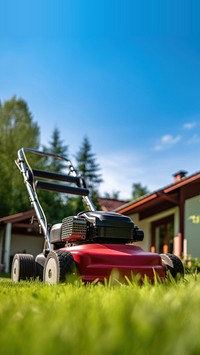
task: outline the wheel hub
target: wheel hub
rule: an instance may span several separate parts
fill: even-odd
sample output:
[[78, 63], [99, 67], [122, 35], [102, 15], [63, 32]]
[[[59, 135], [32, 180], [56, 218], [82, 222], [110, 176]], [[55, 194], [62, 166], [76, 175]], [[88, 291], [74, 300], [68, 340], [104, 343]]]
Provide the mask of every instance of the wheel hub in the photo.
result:
[[48, 272], [48, 277], [51, 278], [52, 278], [52, 270], [50, 268]]
[[50, 284], [56, 284], [58, 281], [58, 272], [59, 274], [58, 266], [56, 260], [52, 257], [51, 256], [47, 262], [45, 269], [44, 277], [44, 281]]

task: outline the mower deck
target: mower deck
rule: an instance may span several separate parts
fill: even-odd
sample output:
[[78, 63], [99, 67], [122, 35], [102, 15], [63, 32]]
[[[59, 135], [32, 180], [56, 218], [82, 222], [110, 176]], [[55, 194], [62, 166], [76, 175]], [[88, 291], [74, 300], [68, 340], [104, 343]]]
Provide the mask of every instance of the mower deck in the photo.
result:
[[71, 253], [74, 259], [79, 274], [83, 282], [91, 282], [97, 280], [103, 282], [111, 276], [118, 279], [120, 281], [125, 281], [125, 276], [131, 280], [134, 275], [138, 275], [142, 279], [145, 275], [150, 281], [154, 281], [155, 273], [161, 280], [167, 277], [160, 258], [159, 254], [145, 252], [138, 246], [128, 244], [124, 245], [118, 244], [83, 244], [75, 246], [60, 249], [65, 250]]

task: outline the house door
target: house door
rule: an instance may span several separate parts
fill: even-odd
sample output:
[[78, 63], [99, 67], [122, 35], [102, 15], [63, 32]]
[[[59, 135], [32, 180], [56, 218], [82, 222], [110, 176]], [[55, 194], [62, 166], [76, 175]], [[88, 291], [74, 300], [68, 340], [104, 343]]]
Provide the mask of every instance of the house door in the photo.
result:
[[174, 229], [174, 217], [175, 216], [171, 215], [167, 217], [154, 222], [152, 222], [151, 229], [151, 250], [152, 252], [163, 253], [173, 253], [173, 249]]

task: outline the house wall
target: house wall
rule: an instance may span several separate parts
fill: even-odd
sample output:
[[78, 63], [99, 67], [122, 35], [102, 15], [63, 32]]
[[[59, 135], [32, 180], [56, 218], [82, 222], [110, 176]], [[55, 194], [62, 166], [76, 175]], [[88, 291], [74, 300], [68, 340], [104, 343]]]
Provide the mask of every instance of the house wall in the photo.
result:
[[2, 256], [3, 242], [3, 234], [1, 230], [0, 231], [0, 272], [2, 272], [3, 268], [2, 260]]
[[35, 256], [41, 252], [42, 252], [44, 244], [44, 240], [43, 236], [39, 237], [40, 236], [34, 236], [24, 235], [12, 234], [11, 241], [10, 251], [10, 255], [12, 256], [17, 253], [27, 253], [31, 254]]
[[191, 256], [200, 258], [200, 195], [194, 197], [187, 200], [186, 199], [185, 206], [185, 238], [184, 242], [185, 248], [185, 256]]
[[148, 251], [150, 250], [150, 247], [148, 235], [148, 223], [144, 220], [140, 221], [139, 219], [139, 215], [137, 214], [132, 214], [128, 216], [133, 220], [133, 221], [135, 225], [139, 227], [139, 229], [143, 230], [144, 234], [144, 238], [142, 242], [137, 242], [136, 245], [141, 246], [143, 250]]
[[180, 208], [176, 207], [154, 215], [150, 217], [145, 219], [139, 220], [139, 215], [137, 214], [132, 214], [128, 216], [134, 221], [134, 224], [144, 231], [144, 239], [142, 242], [138, 242], [137, 245], [142, 247], [145, 251], [150, 251], [151, 245], [151, 223], [158, 220], [162, 219], [173, 214], [174, 216], [174, 237], [178, 236], [179, 232], [179, 209]]
[[11, 232], [12, 228], [8, 228], [10, 224], [6, 225], [5, 231], [1, 230], [0, 231], [0, 272], [5, 271], [5, 272], [9, 272], [11, 267], [11, 263], [14, 255], [17, 253], [24, 253], [31, 254], [35, 256], [41, 252], [42, 252], [44, 245], [44, 238], [41, 234], [41, 236], [35, 235], [37, 236], [27, 235], [15, 234]]

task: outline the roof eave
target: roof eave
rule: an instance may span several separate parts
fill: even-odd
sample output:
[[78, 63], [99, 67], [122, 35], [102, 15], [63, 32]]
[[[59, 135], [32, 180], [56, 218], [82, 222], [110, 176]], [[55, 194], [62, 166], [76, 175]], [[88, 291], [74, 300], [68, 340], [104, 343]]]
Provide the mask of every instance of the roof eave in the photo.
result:
[[[200, 172], [197, 173], [190, 176], [191, 177], [184, 178], [180, 181], [172, 184], [156, 191], [150, 194], [144, 196], [137, 200], [133, 201], [130, 202], [115, 209], [115, 212], [121, 213], [125, 213], [133, 211], [138, 207], [144, 205], [149, 202], [155, 200], [162, 195], [166, 195], [169, 193], [179, 189], [184, 186], [194, 182], [200, 180]], [[173, 203], [176, 203], [175, 199]]]

